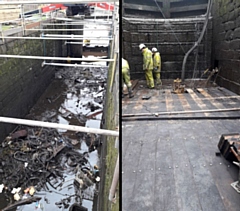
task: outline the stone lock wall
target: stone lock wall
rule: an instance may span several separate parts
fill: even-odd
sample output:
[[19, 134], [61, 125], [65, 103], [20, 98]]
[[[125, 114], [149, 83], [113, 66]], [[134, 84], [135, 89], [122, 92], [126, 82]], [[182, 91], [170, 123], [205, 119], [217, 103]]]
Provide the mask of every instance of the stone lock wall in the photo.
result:
[[[140, 43], [144, 43], [148, 48], [157, 47], [161, 55], [162, 65], [161, 77], [164, 79], [173, 79], [181, 77], [182, 65], [184, 56], [197, 40], [202, 30], [204, 22], [204, 18], [186, 19], [145, 19], [123, 18], [122, 37], [123, 41], [122, 43], [123, 55], [129, 62], [131, 70], [131, 75], [133, 79], [145, 78], [142, 68], [142, 56], [138, 47]], [[212, 35], [212, 20], [210, 20], [206, 32], [202, 41], [197, 50], [190, 54], [186, 63], [185, 78], [192, 78], [194, 67], [195, 67], [196, 71], [195, 77], [200, 77], [203, 72], [211, 65]], [[195, 60], [197, 54], [197, 65], [195, 65]]]
[[240, 32], [240, 0], [214, 0], [213, 3], [213, 11], [212, 11], [214, 19], [213, 20], [213, 65], [218, 66], [219, 72], [217, 80], [218, 85], [222, 86], [240, 95]]
[[[18, 118], [24, 118], [29, 111], [50, 83], [54, 76], [55, 71], [53, 66], [42, 66], [42, 60], [11, 58], [0, 58], [0, 116]], [[59, 41], [47, 40], [25, 40], [21, 39], [15, 40], [10, 40], [6, 39], [5, 42], [0, 44], [0, 54], [20, 55], [37, 56], [60, 56], [62, 52], [61, 44]], [[0, 140], [2, 141], [16, 126], [15, 124], [0, 123]], [[13, 34], [13, 36], [21, 36], [22, 32], [17, 34]], [[27, 36], [39, 36], [39, 34], [31, 34]]]

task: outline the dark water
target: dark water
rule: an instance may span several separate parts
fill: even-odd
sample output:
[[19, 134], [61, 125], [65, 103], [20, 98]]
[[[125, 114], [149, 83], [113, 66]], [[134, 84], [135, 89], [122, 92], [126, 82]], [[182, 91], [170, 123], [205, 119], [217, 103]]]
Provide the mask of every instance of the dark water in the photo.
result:
[[[92, 128], [100, 128], [101, 118], [102, 118], [103, 98], [105, 91], [105, 85], [107, 73], [107, 68], [71, 68], [67, 67], [56, 72], [55, 79], [38, 101], [36, 105], [31, 110], [29, 115], [25, 118], [43, 121], [54, 122], [64, 124], [79, 125]], [[61, 187], [55, 188], [48, 185], [49, 190], [39, 190], [34, 195], [42, 198], [39, 202], [21, 206], [17, 210], [29, 211], [36, 210], [69, 210], [69, 206], [75, 202], [79, 202], [79, 198], [73, 195], [79, 194], [79, 184], [74, 186], [73, 184], [76, 172], [69, 172], [67, 168], [63, 176], [64, 176], [64, 181]], [[68, 138], [74, 149], [80, 153], [87, 153], [88, 166], [92, 167], [99, 164], [98, 150], [89, 151], [89, 144], [86, 138], [86, 134], [78, 133], [70, 131], [58, 130], [57, 132], [61, 135]], [[87, 207], [89, 211], [93, 209], [93, 198], [97, 188], [95, 182], [82, 192], [83, 198], [81, 202], [83, 206]], [[3, 208], [9, 205], [9, 197], [2, 193], [0, 196], [0, 208]], [[67, 205], [64, 207], [61, 202], [63, 199]], [[101, 137], [95, 136], [96, 140], [100, 140]]]

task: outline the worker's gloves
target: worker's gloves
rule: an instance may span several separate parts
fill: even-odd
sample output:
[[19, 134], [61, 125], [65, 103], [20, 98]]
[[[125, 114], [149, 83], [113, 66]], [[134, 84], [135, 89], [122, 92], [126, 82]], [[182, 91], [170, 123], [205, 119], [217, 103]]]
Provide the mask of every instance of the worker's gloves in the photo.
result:
[[159, 69], [156, 67], [153, 69], [154, 71], [155, 72]]

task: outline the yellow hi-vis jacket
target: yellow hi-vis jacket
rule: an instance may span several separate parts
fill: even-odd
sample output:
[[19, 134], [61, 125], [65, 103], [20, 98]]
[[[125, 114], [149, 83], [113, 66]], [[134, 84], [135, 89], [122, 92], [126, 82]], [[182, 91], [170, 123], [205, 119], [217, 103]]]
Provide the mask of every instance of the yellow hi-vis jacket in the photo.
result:
[[143, 54], [142, 52], [143, 56], [143, 70], [153, 70], [153, 64], [152, 53], [148, 48], [144, 48], [146, 49], [143, 49]]
[[161, 70], [161, 57], [159, 52], [156, 52], [153, 57], [153, 67], [156, 68], [158, 69], [156, 70]]
[[129, 69], [129, 65], [127, 61], [128, 60], [126, 60], [122, 58], [122, 71], [127, 72]]

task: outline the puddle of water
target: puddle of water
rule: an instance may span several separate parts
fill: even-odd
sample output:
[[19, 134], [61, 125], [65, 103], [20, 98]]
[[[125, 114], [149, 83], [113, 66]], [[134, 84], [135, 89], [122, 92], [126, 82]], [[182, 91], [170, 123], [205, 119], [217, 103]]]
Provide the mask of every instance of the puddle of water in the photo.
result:
[[[67, 124], [68, 126], [69, 122], [68, 121], [64, 119], [61, 115], [58, 115], [58, 120], [59, 124]], [[67, 132], [67, 130], [62, 129], [58, 129], [58, 132], [61, 133]]]
[[[91, 114], [102, 109], [102, 103], [104, 92], [104, 85], [106, 79], [107, 71], [106, 69], [93, 68], [84, 70], [83, 68], [66, 68], [57, 72], [56, 77], [59, 78], [55, 80], [41, 97], [29, 114], [27, 118], [31, 119], [35, 119], [43, 121], [56, 122], [63, 124], [79, 125], [94, 128], [100, 128], [102, 113], [94, 115], [92, 119], [88, 119], [86, 115]], [[49, 191], [40, 190], [40, 192], [36, 192], [35, 196], [38, 196], [42, 198], [38, 203], [33, 203], [28, 205], [20, 206], [18, 210], [26, 211], [39, 210], [67, 210], [70, 208], [66, 205], [66, 209], [55, 204], [63, 199], [69, 198], [66, 204], [67, 204], [70, 205], [76, 202], [81, 202], [75, 197], [68, 197], [75, 194], [80, 189], [76, 189], [73, 185], [74, 174], [64, 173], [65, 181], [63, 189], [59, 188], [55, 189], [48, 185]], [[79, 137], [76, 132], [62, 130], [58, 130], [59, 133], [73, 140], [81, 141], [81, 144], [76, 144], [73, 148], [80, 152], [84, 153], [88, 152], [87, 159], [91, 166], [98, 165], [99, 161], [97, 149], [89, 153], [89, 148], [83, 137]], [[85, 197], [82, 201], [82, 205], [86, 207], [90, 211], [93, 207], [93, 197], [95, 192], [96, 186], [94, 183], [92, 186], [83, 191], [84, 197]], [[3, 202], [2, 204], [4, 208], [8, 203], [4, 197], [0, 197]]]

